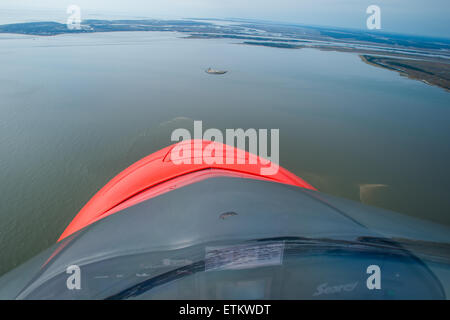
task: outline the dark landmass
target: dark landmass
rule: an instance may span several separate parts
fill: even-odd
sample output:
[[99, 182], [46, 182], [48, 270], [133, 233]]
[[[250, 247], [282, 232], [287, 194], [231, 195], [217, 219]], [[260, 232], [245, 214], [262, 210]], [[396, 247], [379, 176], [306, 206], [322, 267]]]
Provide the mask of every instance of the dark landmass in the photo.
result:
[[206, 31], [212, 24], [208, 23], [180, 20], [83, 20], [80, 29], [71, 29], [65, 24], [54, 22], [37, 22], [0, 25], [0, 33], [11, 33], [32, 35], [47, 36], [71, 33], [83, 33], [106, 32], [131, 31], [168, 31], [191, 32], [197, 32], [201, 29]]
[[83, 33], [129, 31], [172, 31], [190, 33], [190, 37], [201, 38], [223, 38], [266, 41], [289, 42], [300, 42], [310, 40], [331, 41], [335, 42], [380, 45], [411, 49], [410, 48], [444, 51], [450, 51], [450, 40], [424, 37], [384, 33], [376, 31], [366, 31], [335, 28], [316, 27], [275, 23], [264, 23], [248, 22], [248, 20], [233, 20], [237, 24], [229, 25], [222, 25], [195, 20], [92, 20], [82, 20], [81, 29], [69, 29], [66, 24], [54, 22], [35, 22], [0, 25], [0, 33], [11, 33], [35, 35], [55, 35], [67, 33]]
[[401, 75], [412, 79], [419, 80], [431, 85], [435, 85], [450, 91], [450, 64], [446, 63], [440, 63], [432, 61], [417, 60], [411, 59], [404, 59], [388, 57], [384, 57], [365, 55], [360, 55], [362, 61], [374, 66], [398, 72]]
[[347, 43], [352, 42], [368, 43], [409, 48], [413, 48], [434, 49], [439, 50], [441, 49], [450, 50], [450, 40], [446, 39], [430, 38], [426, 37], [405, 35], [384, 33], [379, 31], [367, 31], [338, 28], [315, 27], [291, 25], [281, 25], [271, 25], [267, 26], [263, 25], [247, 25], [248, 28], [254, 27], [267, 32], [274, 32], [286, 36], [302, 36], [306, 39], [319, 40], [333, 40]]
[[280, 48], [295, 49], [302, 48], [302, 46], [287, 43], [271, 42], [266, 42], [248, 41], [244, 41], [243, 44], [261, 46], [271, 47]]
[[[404, 76], [449, 90], [450, 60], [450, 39], [445, 39], [385, 33], [377, 31], [354, 30], [350, 29], [306, 26], [302, 25], [277, 23], [238, 19], [221, 20], [217, 19], [186, 19], [184, 20], [83, 20], [79, 29], [69, 29], [66, 24], [54, 22], [37, 22], [0, 25], [0, 33], [8, 33], [43, 36], [53, 36], [62, 34], [131, 31], [166, 31], [184, 33], [188, 39], [227, 39], [241, 41], [237, 44], [289, 49], [297, 49], [310, 48], [331, 51], [358, 53], [363, 61], [374, 66], [398, 72]], [[213, 20], [233, 22], [233, 24], [215, 24]]]
[[203, 33], [205, 34], [199, 34], [191, 35], [184, 38], [199, 39], [229, 39], [250, 40], [267, 41], [288, 42], [297, 43], [308, 42], [310, 41], [302, 40], [291, 39], [273, 38], [261, 37], [253, 36], [249, 36], [222, 34], [209, 34]]

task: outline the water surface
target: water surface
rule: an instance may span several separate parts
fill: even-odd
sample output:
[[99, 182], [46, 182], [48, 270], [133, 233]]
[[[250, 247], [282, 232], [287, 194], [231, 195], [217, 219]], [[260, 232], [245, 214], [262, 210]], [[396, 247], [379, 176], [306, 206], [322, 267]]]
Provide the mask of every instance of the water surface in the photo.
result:
[[[134, 33], [63, 34], [54, 38], [0, 34], [0, 252], [0, 274], [54, 243], [69, 222], [97, 190], [124, 168], [143, 157], [170, 144], [171, 131], [181, 127], [192, 130], [193, 120], [202, 120], [204, 128], [280, 128], [280, 164], [309, 182], [321, 191], [445, 224], [450, 225], [450, 153], [448, 143], [450, 136], [450, 94], [442, 89], [402, 77], [396, 73], [364, 64], [356, 54], [328, 52], [309, 49], [295, 50], [241, 45], [229, 40], [181, 39], [177, 33]], [[208, 75], [203, 71], [209, 66], [230, 71], [222, 76]]]

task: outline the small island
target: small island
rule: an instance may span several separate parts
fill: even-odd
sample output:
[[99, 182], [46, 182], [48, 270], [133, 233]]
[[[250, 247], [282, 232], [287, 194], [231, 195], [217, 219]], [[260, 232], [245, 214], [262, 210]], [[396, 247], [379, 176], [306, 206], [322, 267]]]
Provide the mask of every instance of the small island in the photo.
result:
[[211, 68], [209, 68], [205, 70], [206, 73], [211, 74], [215, 74], [219, 75], [227, 73], [227, 71], [221, 70], [215, 70]]
[[[232, 43], [244, 45], [297, 50], [308, 49], [354, 53], [358, 54], [363, 62], [373, 66], [397, 72], [403, 76], [445, 89], [450, 91], [450, 39], [396, 34], [361, 30], [291, 24], [283, 24], [235, 19], [228, 20], [234, 24], [220, 24], [215, 21], [225, 21], [220, 19], [200, 19], [166, 20], [145, 19], [131, 20], [106, 20], [91, 19], [82, 21], [79, 29], [71, 29], [65, 24], [48, 21], [19, 23], [0, 25], [0, 33], [21, 34], [43, 36], [53, 36], [70, 33], [121, 32], [142, 31], [175, 32], [182, 34], [182, 38], [199, 39], [231, 39]], [[210, 68], [204, 71], [209, 74], [223, 75], [228, 72]]]

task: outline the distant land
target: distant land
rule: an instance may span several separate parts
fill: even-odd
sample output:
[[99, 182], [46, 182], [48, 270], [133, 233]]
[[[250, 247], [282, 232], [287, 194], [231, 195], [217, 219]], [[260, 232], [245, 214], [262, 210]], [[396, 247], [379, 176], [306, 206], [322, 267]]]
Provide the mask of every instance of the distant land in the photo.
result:
[[394, 71], [398, 72], [402, 75], [411, 79], [419, 80], [431, 85], [435, 85], [450, 91], [450, 63], [439, 63], [431, 61], [422, 60], [404, 59], [365, 55], [360, 55], [361, 59], [365, 62], [372, 65]]
[[273, 23], [238, 19], [227, 20], [211, 19], [158, 20], [83, 20], [79, 29], [69, 29], [66, 24], [54, 22], [35, 22], [0, 25], [0, 33], [9, 33], [42, 36], [54, 36], [62, 34], [131, 31], [168, 31], [186, 34], [185, 38], [200, 39], [227, 39], [234, 40], [238, 44], [287, 49], [298, 49], [311, 48], [315, 49], [357, 53], [365, 63], [378, 67], [397, 72], [411, 79], [422, 81], [430, 85], [438, 86], [446, 90], [450, 90], [450, 39], [433, 38], [396, 34], [390, 34], [377, 31], [371, 31], [324, 27], [307, 26], [294, 24]]

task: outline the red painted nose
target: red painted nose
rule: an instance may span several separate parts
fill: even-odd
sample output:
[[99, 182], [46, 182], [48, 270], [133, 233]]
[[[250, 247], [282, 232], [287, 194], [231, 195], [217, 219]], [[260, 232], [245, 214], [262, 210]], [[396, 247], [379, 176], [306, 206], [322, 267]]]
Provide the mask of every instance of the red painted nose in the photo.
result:
[[[143, 201], [174, 189], [212, 177], [223, 176], [231, 176], [264, 180], [293, 185], [313, 190], [317, 190], [306, 182], [292, 173], [281, 167], [246, 151], [216, 142], [203, 140], [187, 140], [172, 145], [158, 151], [138, 161], [117, 175], [92, 197], [90, 201], [84, 206], [64, 231], [58, 240], [59, 241], [79, 230], [107, 216]], [[261, 174], [271, 166], [277, 169], [275, 173], [270, 175]]]

